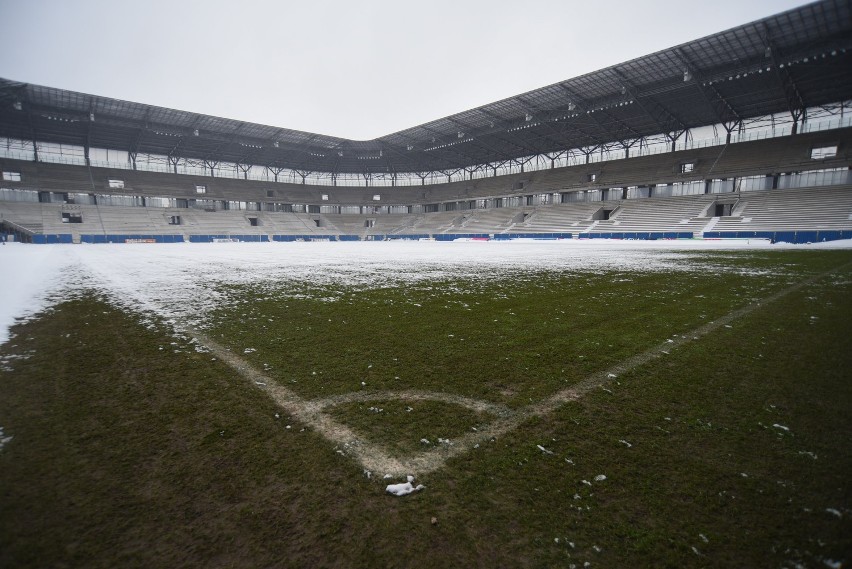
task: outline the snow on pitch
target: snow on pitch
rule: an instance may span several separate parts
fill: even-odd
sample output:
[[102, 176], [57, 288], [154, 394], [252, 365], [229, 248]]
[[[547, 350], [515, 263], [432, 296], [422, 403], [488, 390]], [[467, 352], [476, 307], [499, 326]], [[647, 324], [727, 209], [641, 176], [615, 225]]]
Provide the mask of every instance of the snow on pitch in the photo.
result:
[[387, 485], [386, 492], [397, 496], [403, 496], [425, 488], [421, 483], [415, 487], [413, 484], [414, 476], [408, 474], [407, 478], [407, 482]]
[[[9, 340], [9, 327], [18, 319], [25, 318], [87, 288], [103, 292], [127, 308], [154, 313], [169, 321], [203, 327], [208, 311], [223, 299], [221, 285], [295, 282], [321, 284], [333, 283], [360, 286], [384, 286], [446, 277], [489, 278], [536, 270], [605, 271], [668, 271], [691, 269], [681, 252], [726, 249], [780, 248], [763, 241], [643, 241], [571, 240], [563, 241], [471, 242], [348, 242], [180, 244], [62, 245], [9, 245], [0, 247], [0, 267], [5, 278], [0, 298], [0, 344]], [[852, 247], [852, 241], [843, 241], [795, 247]]]

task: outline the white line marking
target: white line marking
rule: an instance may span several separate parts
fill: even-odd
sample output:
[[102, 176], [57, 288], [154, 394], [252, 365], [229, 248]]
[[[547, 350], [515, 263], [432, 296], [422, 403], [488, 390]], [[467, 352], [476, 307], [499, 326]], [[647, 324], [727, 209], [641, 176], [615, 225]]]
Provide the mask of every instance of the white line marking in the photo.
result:
[[[545, 417], [570, 401], [576, 401], [594, 389], [611, 382], [619, 376], [691, 342], [696, 341], [710, 333], [760, 308], [842, 269], [849, 265], [844, 265], [800, 282], [762, 299], [735, 310], [709, 323], [629, 358], [608, 369], [591, 374], [579, 382], [536, 403], [514, 411], [502, 405], [444, 393], [411, 390], [396, 392], [357, 392], [316, 400], [306, 400], [256, 369], [243, 359], [208, 337], [190, 329], [184, 329], [186, 333], [191, 334], [255, 387], [267, 392], [276, 403], [295, 418], [312, 428], [333, 443], [343, 447], [342, 452], [355, 460], [366, 470], [397, 476], [412, 474], [422, 476], [442, 468], [448, 459], [468, 453], [480, 444], [510, 432], [532, 417]], [[323, 412], [328, 407], [344, 403], [374, 401], [387, 399], [412, 400], [436, 400], [494, 414], [498, 417], [489, 424], [455, 439], [452, 445], [435, 445], [426, 450], [404, 458], [393, 457], [379, 445], [364, 440], [348, 427], [338, 422]]]

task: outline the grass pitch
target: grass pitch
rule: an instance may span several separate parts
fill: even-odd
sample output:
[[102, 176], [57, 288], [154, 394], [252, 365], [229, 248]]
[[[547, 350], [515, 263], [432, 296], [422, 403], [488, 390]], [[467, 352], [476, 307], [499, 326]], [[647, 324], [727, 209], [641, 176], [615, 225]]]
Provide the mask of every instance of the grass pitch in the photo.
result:
[[852, 512], [848, 472], [852, 471], [852, 269], [850, 252], [806, 251], [689, 255], [693, 270], [667, 273], [617, 272], [542, 272], [492, 279], [449, 279], [373, 289], [338, 286], [247, 286], [220, 291], [244, 302], [219, 306], [204, 332], [270, 378], [310, 401], [357, 394], [362, 399], [329, 406], [327, 412], [374, 444], [400, 456], [486, 425], [494, 416], [451, 403], [382, 398], [388, 392], [418, 389], [471, 399], [516, 411], [646, 350], [826, 270], [844, 268], [608, 382], [605, 386], [452, 459], [420, 480], [427, 489], [403, 498], [385, 496], [380, 471], [369, 477], [333, 443], [292, 418], [215, 356], [162, 326], [143, 325], [137, 315], [120, 311], [96, 293], [60, 304], [16, 331], [16, 338], [0, 348], [3, 364], [0, 424], [9, 440], [0, 451], [0, 565], [22, 567], [84, 567], [529, 566], [823, 566], [852, 560]]

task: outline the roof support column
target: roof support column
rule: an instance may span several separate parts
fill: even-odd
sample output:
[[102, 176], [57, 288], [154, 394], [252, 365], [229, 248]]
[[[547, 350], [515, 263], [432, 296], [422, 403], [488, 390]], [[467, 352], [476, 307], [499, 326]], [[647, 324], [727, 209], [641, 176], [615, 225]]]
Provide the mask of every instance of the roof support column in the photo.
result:
[[800, 120], [803, 127], [806, 120], [806, 109], [802, 108], [800, 109], [791, 109], [790, 113], [793, 120], [791, 130], [791, 134], [793, 135], [797, 134]]
[[601, 146], [597, 145], [590, 147], [582, 147], [579, 149], [585, 156], [585, 163], [588, 164], [590, 163], [590, 158], [591, 154], [595, 152]]
[[730, 144], [731, 140], [732, 131], [736, 128], [738, 130], [742, 128], [742, 121], [740, 120], [725, 122], [722, 124], [726, 131], [726, 144]]
[[642, 139], [637, 138], [629, 141], [625, 140], [619, 141], [619, 143], [623, 148], [625, 152], [625, 158], [630, 158], [630, 148]]
[[209, 168], [211, 177], [215, 177], [215, 168], [218, 166], [219, 162], [217, 161], [204, 160], [205, 171]]
[[684, 134], [688, 133], [688, 129], [684, 129], [682, 130], [678, 130], [666, 133], [665, 137], [671, 141], [671, 151], [674, 152], [676, 151], [676, 144], [678, 139]]
[[274, 181], [277, 183], [279, 180], [278, 178], [280, 173], [285, 169], [280, 167], [274, 166], [266, 166], [267, 171], [272, 173]]

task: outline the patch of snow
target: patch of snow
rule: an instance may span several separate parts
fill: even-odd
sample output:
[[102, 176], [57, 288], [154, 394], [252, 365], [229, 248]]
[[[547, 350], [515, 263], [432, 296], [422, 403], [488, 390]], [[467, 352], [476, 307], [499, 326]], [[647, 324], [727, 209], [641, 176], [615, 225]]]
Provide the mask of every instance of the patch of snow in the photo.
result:
[[607, 479], [606, 475], [600, 474], [594, 477], [594, 481], [599, 482], [601, 482]]
[[553, 455], [554, 453], [555, 452], [551, 451], [540, 445], [536, 445], [539, 450], [546, 454]]
[[776, 424], [771, 425], [775, 428], [781, 429], [781, 430], [789, 432], [791, 430], [787, 427], [776, 423]]
[[[839, 510], [832, 508], [826, 508], [826, 512], [836, 516], [839, 518], [843, 517], [841, 512]], [[1, 436], [2, 432], [0, 432]]]
[[9, 244], [0, 248], [0, 265], [6, 275], [14, 275], [14, 278], [5, 278], [3, 284], [3, 292], [0, 296], [0, 345], [10, 340], [9, 329], [18, 320], [25, 320], [51, 305], [55, 300], [59, 300], [55, 293], [71, 284], [66, 277], [69, 268], [74, 262], [73, 256], [68, 255], [68, 246]]
[[0, 301], [0, 344], [9, 339], [9, 327], [19, 318], [28, 317], [77, 292], [92, 289], [108, 294], [117, 305], [161, 318], [170, 323], [178, 322], [195, 327], [204, 327], [216, 307], [231, 300], [231, 295], [242, 294], [233, 285], [252, 285], [297, 283], [318, 285], [339, 284], [357, 286], [394, 285], [453, 277], [477, 279], [511, 276], [534, 270], [604, 271], [609, 270], [651, 272], [696, 270], [699, 266], [690, 262], [689, 253], [711, 250], [850, 248], [852, 241], [786, 246], [741, 242], [689, 240], [676, 241], [565, 240], [552, 241], [468, 243], [444, 242], [333, 242], [173, 244], [144, 245], [108, 244], [95, 246], [10, 244], [0, 249], [0, 263], [5, 273], [16, 275], [6, 283]]
[[420, 491], [426, 487], [420, 484], [415, 487], [412, 483], [414, 480], [414, 476], [408, 474], [406, 483], [391, 484], [386, 487], [386, 492], [398, 496], [402, 496], [410, 494], [416, 491]]
[[629, 448], [631, 448], [633, 445], [627, 441], [622, 439], [622, 440], [617, 441], [623, 444]]
[[709, 543], [709, 539], [703, 534], [699, 533], [699, 537], [705, 544], [708, 543]]
[[8, 444], [13, 438], [13, 436], [6, 436], [4, 432], [3, 427], [0, 427], [0, 451], [2, 451], [6, 444]]

